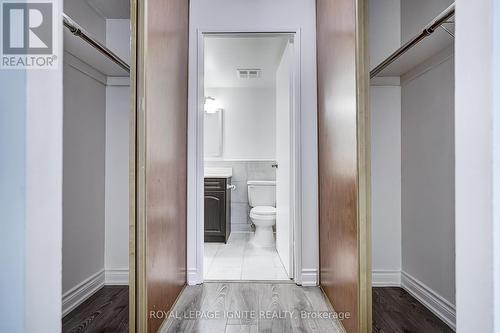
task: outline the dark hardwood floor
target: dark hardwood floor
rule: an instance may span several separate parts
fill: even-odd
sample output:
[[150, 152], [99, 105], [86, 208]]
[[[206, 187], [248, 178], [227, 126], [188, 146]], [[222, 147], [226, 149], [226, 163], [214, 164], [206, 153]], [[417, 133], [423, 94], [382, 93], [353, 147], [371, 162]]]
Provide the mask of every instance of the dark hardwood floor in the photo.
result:
[[129, 295], [127, 286], [105, 286], [79, 306], [64, 317], [62, 323], [62, 333], [78, 333], [82, 332], [89, 333], [117, 333], [128, 332], [128, 321], [129, 311], [128, 307]]
[[394, 287], [385, 287], [381, 288], [373, 288], [373, 333], [445, 333], [454, 332], [449, 327], [407, 292], [400, 288]]
[[[373, 288], [373, 333], [449, 333], [453, 332], [450, 328], [409, 294], [401, 288]], [[63, 333], [75, 333], [79, 332], [92, 333], [117, 333], [128, 332], [128, 287], [118, 286], [106, 286], [99, 291], [63, 318]]]

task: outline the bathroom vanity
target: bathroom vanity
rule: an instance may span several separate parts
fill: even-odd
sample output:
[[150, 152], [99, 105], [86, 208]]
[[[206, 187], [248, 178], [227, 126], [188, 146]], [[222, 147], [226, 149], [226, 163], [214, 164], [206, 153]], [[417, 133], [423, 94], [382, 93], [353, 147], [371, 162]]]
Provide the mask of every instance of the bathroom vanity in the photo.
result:
[[231, 232], [231, 191], [234, 185], [231, 185], [232, 168], [211, 168], [205, 170], [204, 187], [204, 242], [225, 242], [226, 244]]

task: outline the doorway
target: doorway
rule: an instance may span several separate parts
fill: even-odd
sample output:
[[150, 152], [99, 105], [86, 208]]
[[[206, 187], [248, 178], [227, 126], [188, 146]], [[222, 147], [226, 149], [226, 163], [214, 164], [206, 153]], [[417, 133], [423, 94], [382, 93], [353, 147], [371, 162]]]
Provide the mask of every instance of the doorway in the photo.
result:
[[199, 262], [200, 281], [221, 280], [256, 280], [289, 281], [294, 279], [297, 267], [294, 243], [298, 222], [298, 178], [297, 171], [299, 152], [296, 142], [298, 134], [296, 121], [299, 112], [296, 101], [298, 95], [297, 76], [297, 55], [294, 33], [202, 33], [199, 38], [198, 117], [200, 124], [197, 133], [198, 138], [196, 186], [199, 190], [197, 194], [197, 229], [201, 233], [195, 248], [202, 258]]
[[[129, 279], [134, 273], [129, 264], [129, 215], [127, 207], [134, 207], [134, 202], [129, 196], [134, 194], [134, 190], [129, 188], [129, 164], [135, 162], [135, 156], [130, 148], [134, 115], [131, 111], [131, 99], [135, 95], [129, 84], [136, 68], [132, 58], [131, 42], [135, 38], [132, 29], [135, 21], [130, 9], [132, 4], [129, 0], [118, 1], [107, 5], [100, 1], [69, 0], [64, 2], [61, 20], [64, 27], [62, 44], [63, 56], [62, 66], [63, 100], [62, 147], [63, 152], [62, 169], [62, 303], [62, 332], [72, 332], [84, 326], [87, 332], [106, 330], [116, 332], [122, 332], [133, 319], [129, 314]], [[101, 315], [89, 320], [88, 312], [100, 311]], [[132, 303], [130, 313], [136, 312]]]
[[[338, 231], [337, 235], [353, 230], [352, 226], [364, 227], [364, 211], [356, 214], [357, 205], [343, 196], [329, 196], [329, 205], [319, 205], [318, 188], [333, 187], [332, 182], [324, 183], [325, 168], [318, 171], [318, 109], [345, 122], [349, 140], [361, 131], [353, 120], [358, 114], [351, 84], [346, 88], [335, 92], [339, 98], [324, 100], [323, 87], [332, 87], [332, 83], [342, 82], [340, 88], [345, 88], [344, 81], [352, 82], [353, 70], [350, 57], [343, 53], [333, 58], [336, 62], [317, 67], [316, 34], [328, 41], [317, 45], [332, 47], [331, 38], [336, 37], [349, 46], [344, 49], [354, 52], [352, 34], [356, 25], [349, 22], [347, 27], [321, 28], [313, 2], [283, 1], [266, 4], [244, 1], [210, 4], [203, 1], [188, 3], [176, 0], [171, 2], [158, 1], [139, 3], [137, 97], [137, 186], [136, 229], [137, 327], [155, 329], [161, 324], [162, 318], [148, 317], [148, 310], [163, 309], [168, 311], [179, 294], [187, 275], [188, 284], [203, 283], [203, 223], [203, 211], [197, 208], [203, 205], [203, 108], [205, 96], [199, 73], [203, 69], [204, 35], [210, 33], [274, 32], [295, 34], [294, 47], [296, 73], [301, 75], [293, 82], [301, 88], [295, 99], [301, 110], [296, 109], [294, 117], [298, 118], [295, 137], [301, 148], [294, 175], [301, 175], [303, 181], [296, 181], [295, 216], [302, 216], [296, 222], [294, 238], [294, 278], [296, 283], [305, 286], [317, 286], [320, 282], [318, 235], [318, 209], [328, 212], [334, 207], [353, 223]], [[358, 321], [358, 314], [369, 315], [362, 307], [363, 300], [357, 302], [365, 291], [362, 287], [351, 293], [351, 282], [357, 286], [364, 286], [363, 273], [358, 270], [354, 274], [341, 276], [343, 282], [348, 276], [350, 285], [343, 284], [332, 293], [339, 295], [335, 299], [353, 299], [353, 303], [341, 308], [351, 314], [352, 321]], [[352, 163], [344, 163], [335, 176], [358, 195], [356, 160]], [[364, 255], [363, 249], [354, 249], [351, 244], [365, 244], [355, 234], [352, 242], [345, 242], [338, 253], [350, 260], [347, 264], [363, 269], [365, 265], [355, 260]], [[357, 146], [349, 141], [347, 146], [329, 145], [337, 154], [332, 162], [342, 161], [343, 155], [357, 150]], [[351, 13], [352, 7], [344, 8], [339, 4], [319, 11], [330, 22], [329, 16]], [[329, 76], [326, 81], [317, 81], [316, 72]], [[321, 268], [321, 285], [328, 284], [324, 272]], [[282, 15], [282, 8], [287, 8], [287, 15]], [[188, 261], [183, 261], [186, 250]], [[321, 256], [332, 255], [321, 251]], [[153, 33], [154, 38], [145, 38]]]

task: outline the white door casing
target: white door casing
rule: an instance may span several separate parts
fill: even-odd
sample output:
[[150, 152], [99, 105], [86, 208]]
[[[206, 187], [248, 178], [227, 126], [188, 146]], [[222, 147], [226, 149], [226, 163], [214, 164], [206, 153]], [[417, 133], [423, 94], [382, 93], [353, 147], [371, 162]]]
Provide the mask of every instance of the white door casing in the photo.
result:
[[[293, 90], [290, 114], [291, 160], [290, 174], [291, 178], [290, 189], [291, 202], [290, 207], [290, 228], [297, 231], [289, 233], [293, 240], [289, 244], [293, 250], [290, 254], [290, 259], [293, 263], [290, 267], [290, 276], [298, 285], [317, 286], [317, 268], [303, 267], [303, 257], [302, 238], [307, 236], [302, 233], [302, 172], [303, 157], [301, 151], [302, 140], [301, 131], [303, 123], [301, 119], [301, 110], [303, 101], [301, 87], [304, 82], [301, 79], [301, 29], [288, 29], [265, 28], [247, 30], [243, 29], [232, 30], [222, 29], [196, 29], [193, 49], [197, 49], [193, 56], [195, 70], [191, 72], [192, 92], [190, 96], [188, 134], [190, 145], [188, 152], [188, 236], [187, 259], [188, 264], [187, 279], [188, 286], [203, 283], [204, 221], [203, 187], [204, 143], [203, 117], [204, 93], [204, 40], [206, 36], [221, 34], [232, 35], [234, 36], [257, 33], [268, 36], [285, 34], [290, 36], [293, 46], [289, 50], [291, 58], [290, 63]], [[314, 103], [310, 103], [312, 99], [307, 98], [305, 104], [317, 105], [314, 98]], [[316, 221], [316, 214], [313, 214], [312, 220]], [[315, 80], [313, 84], [304, 78], [305, 82], [315, 85]], [[316, 242], [311, 248], [316, 248]]]
[[291, 113], [293, 105], [293, 83], [292, 52], [293, 44], [289, 41], [284, 50], [281, 61], [276, 74], [276, 160], [278, 167], [276, 171], [276, 205], [277, 209], [276, 224], [276, 248], [285, 269], [289, 277], [293, 279], [293, 229], [291, 207], [290, 203], [293, 202], [292, 187], [289, 185], [294, 181], [291, 177], [291, 158], [292, 154], [291, 125]]

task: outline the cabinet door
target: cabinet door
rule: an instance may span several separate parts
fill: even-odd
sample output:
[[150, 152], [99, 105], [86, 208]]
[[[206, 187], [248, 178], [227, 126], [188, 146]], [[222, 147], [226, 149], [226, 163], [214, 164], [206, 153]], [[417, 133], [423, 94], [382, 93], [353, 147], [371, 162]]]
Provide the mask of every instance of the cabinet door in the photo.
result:
[[222, 237], [222, 241], [224, 240], [226, 227], [225, 224], [225, 212], [226, 208], [225, 195], [225, 191], [206, 191], [204, 196], [205, 210], [204, 224], [205, 228], [205, 240], [208, 241], [215, 240], [209, 236], [217, 236]]

